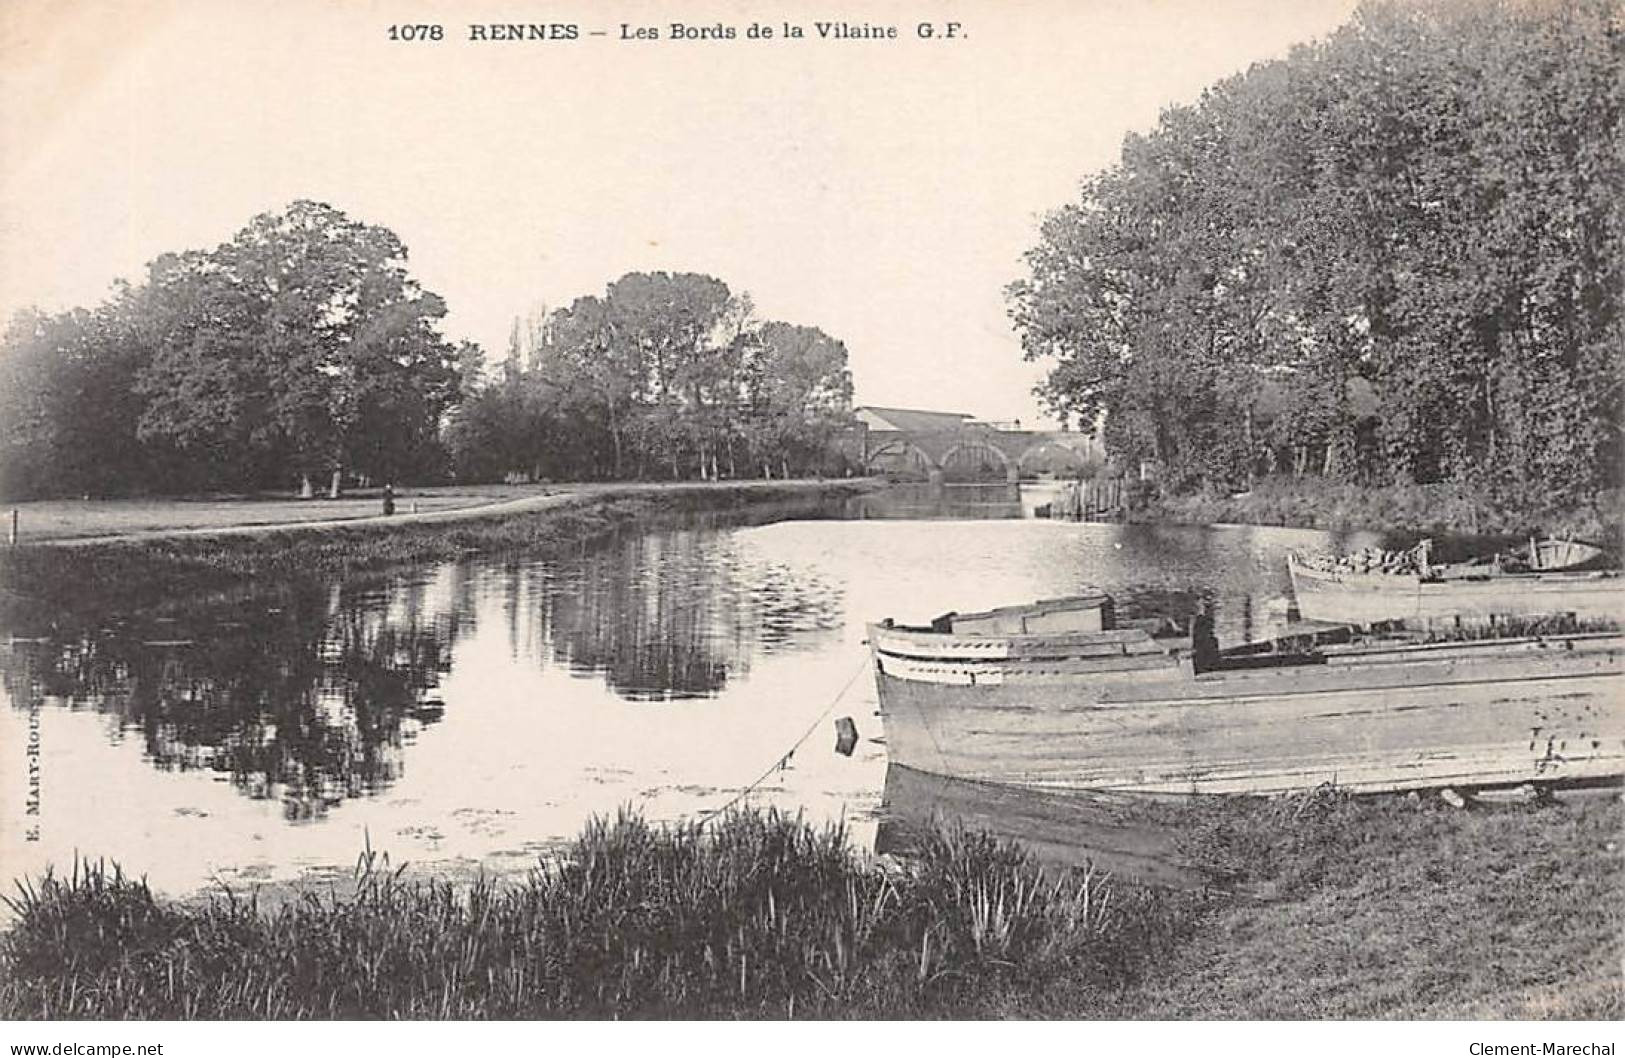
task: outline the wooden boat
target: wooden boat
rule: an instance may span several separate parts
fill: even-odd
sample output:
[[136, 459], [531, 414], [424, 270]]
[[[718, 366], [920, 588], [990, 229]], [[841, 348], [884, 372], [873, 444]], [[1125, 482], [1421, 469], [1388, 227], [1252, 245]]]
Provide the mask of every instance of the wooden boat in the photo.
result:
[[1519, 616], [1569, 614], [1579, 618], [1617, 620], [1625, 616], [1625, 581], [1618, 571], [1510, 572], [1495, 564], [1422, 565], [1409, 571], [1345, 568], [1329, 563], [1317, 563], [1295, 553], [1288, 555], [1288, 568], [1300, 614], [1313, 621], [1368, 623], [1458, 617]]
[[1156, 627], [1117, 625], [1105, 596], [1084, 596], [1069, 602], [943, 618], [928, 628], [871, 625], [870, 640], [890, 762], [939, 776], [1032, 788], [1135, 795], [1274, 794], [1332, 784], [1354, 791], [1392, 791], [1433, 787], [1617, 781], [1625, 771], [1625, 637], [1618, 630], [1431, 642], [1418, 637], [1357, 637], [1342, 628], [1345, 641], [1283, 651], [1220, 652], [1205, 621], [1188, 636], [1159, 635]]

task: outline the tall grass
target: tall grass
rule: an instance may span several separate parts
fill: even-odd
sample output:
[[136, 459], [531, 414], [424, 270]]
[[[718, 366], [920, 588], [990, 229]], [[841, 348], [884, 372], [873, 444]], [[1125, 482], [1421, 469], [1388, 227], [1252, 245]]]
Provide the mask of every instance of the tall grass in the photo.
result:
[[114, 866], [75, 864], [68, 874], [22, 885], [11, 902], [16, 924], [0, 940], [0, 1018], [980, 1017], [1620, 1017], [1625, 1004], [1620, 972], [1625, 893], [1619, 796], [1455, 809], [1434, 796], [1360, 797], [1325, 787], [1297, 797], [1216, 801], [1188, 823], [1191, 854], [1232, 879], [1226, 892], [1182, 896], [1127, 887], [1088, 871], [1045, 877], [1017, 847], [958, 830], [926, 835], [908, 866], [890, 867], [851, 850], [843, 833], [772, 813], [734, 812], [709, 827], [652, 828], [631, 815], [591, 823], [564, 856], [513, 885], [411, 883], [382, 856], [363, 854], [350, 886], [265, 905], [224, 892], [196, 905], [165, 904]]
[[695, 825], [655, 828], [630, 814], [590, 823], [563, 857], [514, 885], [410, 882], [372, 854], [363, 854], [348, 892], [304, 895], [272, 909], [227, 893], [198, 906], [166, 905], [114, 866], [75, 864], [70, 874], [22, 886], [12, 902], [17, 924], [0, 942], [0, 1015], [15, 1018], [212, 1018], [858, 1017], [933, 1016], [1066, 982], [1069, 987], [1120, 987], [1136, 974], [1169, 929], [1169, 909], [1152, 894], [1124, 892], [1093, 871], [1048, 878], [1017, 847], [950, 830], [928, 839], [913, 867], [889, 870], [853, 851], [841, 827], [817, 828], [774, 812], [729, 813], [704, 830]]

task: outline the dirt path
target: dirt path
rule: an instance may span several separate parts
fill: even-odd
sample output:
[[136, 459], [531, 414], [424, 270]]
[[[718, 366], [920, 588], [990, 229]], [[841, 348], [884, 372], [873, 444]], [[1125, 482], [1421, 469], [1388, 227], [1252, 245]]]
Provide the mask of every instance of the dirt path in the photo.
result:
[[[487, 498], [465, 493], [447, 495], [429, 490], [420, 495], [403, 495], [397, 499], [397, 513], [388, 517], [376, 512], [382, 502], [375, 498], [349, 501], [347, 514], [342, 517], [265, 519], [279, 511], [303, 513], [311, 509], [310, 501], [234, 501], [207, 509], [208, 517], [228, 517], [239, 509], [244, 518], [259, 515], [255, 521], [217, 522], [198, 525], [139, 526], [162, 516], [162, 505], [143, 504], [138, 508], [142, 515], [129, 529], [91, 535], [73, 535], [76, 527], [71, 512], [53, 512], [57, 527], [41, 516], [42, 505], [22, 505], [22, 543], [58, 547], [75, 547], [172, 539], [253, 536], [313, 530], [453, 522], [498, 517], [572, 506], [600, 496], [722, 489], [774, 489], [815, 487], [832, 483], [810, 479], [746, 481], [659, 483], [599, 483], [533, 487], [538, 491], [528, 495]], [[471, 501], [413, 512], [414, 502], [450, 503], [460, 499]], [[197, 511], [178, 501], [172, 505], [176, 522]], [[75, 506], [96, 517], [98, 508], [93, 502]], [[119, 512], [103, 510], [107, 521], [117, 524]], [[30, 533], [29, 523], [44, 521], [46, 525]]]

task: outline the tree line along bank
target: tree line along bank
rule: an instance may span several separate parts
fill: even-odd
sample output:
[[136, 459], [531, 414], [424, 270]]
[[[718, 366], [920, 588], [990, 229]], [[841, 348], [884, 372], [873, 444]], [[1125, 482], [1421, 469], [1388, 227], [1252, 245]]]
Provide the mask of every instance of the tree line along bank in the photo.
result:
[[1119, 465], [1154, 473], [1167, 493], [1243, 491], [1265, 476], [1312, 476], [1365, 487], [1437, 483], [1467, 490], [1507, 510], [1537, 511], [1582, 505], [1620, 481], [1625, 343], [1619, 304], [1625, 285], [1625, 149], [1620, 132], [1625, 40], [1617, 6], [1602, 0], [1369, 0], [1335, 34], [1210, 86], [1195, 103], [1169, 108], [1149, 135], [1129, 135], [1117, 164], [1084, 180], [1078, 199], [1049, 215], [1027, 260], [1029, 275], [1008, 289], [1011, 314], [1029, 358], [1051, 365], [1042, 393], [1055, 414], [1091, 425], [1103, 421], [1105, 446]]
[[401, 240], [385, 228], [363, 223], [324, 203], [298, 200], [281, 212], [261, 215], [218, 248], [162, 254], [139, 283], [120, 283], [102, 305], [49, 314], [30, 309], [14, 316], [0, 341], [0, 494], [8, 498], [259, 490], [455, 480], [751, 477], [834, 469], [828, 437], [850, 418], [851, 385], [845, 346], [816, 328], [757, 319], [748, 300], [714, 278], [694, 274], [634, 273], [615, 281], [603, 293], [517, 323], [506, 358], [491, 371], [479, 346], [442, 336], [445, 301], [412, 279]]

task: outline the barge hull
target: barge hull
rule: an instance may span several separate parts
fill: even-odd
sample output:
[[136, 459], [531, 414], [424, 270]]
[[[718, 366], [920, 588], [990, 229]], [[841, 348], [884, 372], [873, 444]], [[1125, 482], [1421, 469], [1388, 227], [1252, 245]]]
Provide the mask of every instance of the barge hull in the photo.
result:
[[878, 654], [876, 676], [889, 756], [892, 763], [941, 776], [1043, 789], [1074, 789], [1146, 795], [1278, 794], [1330, 783], [1359, 793], [1456, 786], [1613, 781], [1625, 773], [1625, 654], [1616, 635], [1498, 657], [1446, 654], [1435, 660], [1333, 664], [1195, 675], [1183, 667], [1043, 678], [982, 679], [960, 683], [905, 678], [887, 671], [889, 658]]

